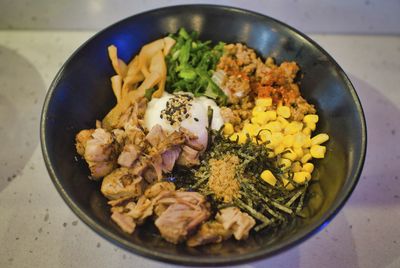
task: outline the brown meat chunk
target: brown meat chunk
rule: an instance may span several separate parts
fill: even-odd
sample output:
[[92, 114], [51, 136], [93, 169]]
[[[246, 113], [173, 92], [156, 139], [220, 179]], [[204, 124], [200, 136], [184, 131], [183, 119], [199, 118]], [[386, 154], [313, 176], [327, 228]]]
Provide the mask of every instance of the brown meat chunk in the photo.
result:
[[91, 172], [91, 178], [97, 180], [107, 175], [115, 168], [116, 164], [117, 147], [112, 134], [104, 129], [98, 128], [94, 130], [84, 130], [78, 133], [76, 137], [76, 147], [79, 154], [83, 156], [88, 165]]
[[236, 207], [229, 207], [220, 210], [217, 214], [215, 219], [222, 224], [225, 230], [230, 230], [233, 234], [236, 240], [241, 240], [247, 238], [251, 229], [255, 224], [255, 220], [250, 216], [246, 213], [242, 212]]
[[213, 222], [206, 222], [201, 225], [197, 233], [193, 236], [188, 239], [186, 243], [190, 247], [194, 247], [207, 244], [214, 243], [219, 243], [229, 238], [232, 234], [230, 230], [226, 230], [221, 223], [220, 223], [216, 221], [211, 221]]
[[178, 145], [167, 150], [161, 155], [162, 159], [162, 168], [163, 172], [167, 173], [172, 171], [177, 160], [182, 150]]
[[179, 243], [186, 239], [201, 223], [208, 219], [210, 214], [205, 199], [201, 194], [194, 192], [170, 192], [161, 196], [156, 200], [157, 204], [161, 204], [165, 205], [170, 204], [166, 210], [162, 212], [155, 222], [155, 224], [159, 230], [163, 238], [172, 243]]
[[179, 157], [177, 163], [182, 166], [190, 167], [194, 166], [199, 165], [200, 161], [199, 160], [200, 152], [186, 145], [185, 144], [182, 148], [182, 152]]
[[76, 149], [79, 155], [84, 156], [86, 144], [89, 139], [91, 139], [91, 135], [93, 134], [94, 130], [95, 129], [86, 129], [88, 130], [83, 130], [79, 132], [76, 136], [75, 141], [76, 139]]
[[134, 232], [136, 225], [133, 219], [130, 217], [124, 214], [114, 211], [111, 216], [111, 219], [118, 224], [119, 227], [125, 232], [131, 234]]
[[113, 200], [128, 197], [135, 197], [140, 196], [143, 192], [143, 181], [142, 177], [136, 176], [131, 174], [129, 169], [125, 168], [118, 168], [104, 178], [101, 187], [101, 191], [108, 199]]

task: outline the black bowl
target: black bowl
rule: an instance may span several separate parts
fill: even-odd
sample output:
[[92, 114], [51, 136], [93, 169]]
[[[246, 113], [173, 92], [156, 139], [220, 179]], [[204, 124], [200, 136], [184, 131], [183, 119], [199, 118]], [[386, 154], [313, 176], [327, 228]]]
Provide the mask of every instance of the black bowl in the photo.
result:
[[[116, 244], [135, 253], [148, 257], [164, 261], [184, 264], [205, 265], [235, 263], [256, 259], [272, 255], [296, 245], [321, 229], [334, 217], [353, 191], [361, 172], [366, 152], [366, 127], [362, 108], [356, 93], [348, 78], [336, 62], [319, 46], [308, 37], [294, 29], [272, 18], [259, 14], [235, 8], [209, 5], [191, 5], [163, 8], [130, 17], [107, 28], [93, 37], [79, 48], [62, 67], [51, 85], [44, 104], [41, 121], [41, 141], [44, 159], [49, 173], [57, 189], [66, 202], [79, 218], [99, 234]], [[297, 221], [280, 232], [253, 234], [248, 240], [239, 242], [230, 240], [218, 245], [206, 246], [194, 249], [181, 245], [172, 245], [162, 240], [153, 225], [149, 224], [142, 227], [132, 235], [124, 234], [110, 219], [110, 214], [105, 199], [99, 191], [100, 185], [87, 179], [89, 172], [84, 162], [78, 159], [74, 145], [74, 136], [79, 130], [94, 127], [95, 119], [102, 119], [115, 103], [110, 84], [110, 78], [114, 73], [107, 55], [107, 47], [112, 44], [118, 47], [120, 57], [126, 61], [132, 58], [144, 44], [161, 37], [168, 33], [177, 31], [181, 27], [198, 31], [201, 39], [228, 42], [242, 42], [255, 49], [262, 57], [271, 56], [278, 61], [295, 61], [300, 65], [303, 76], [301, 83], [302, 94], [317, 107], [320, 119], [317, 131], [329, 133], [330, 139], [327, 145], [328, 150], [326, 159], [316, 162], [315, 176], [321, 181], [314, 187], [315, 197], [308, 202], [309, 219]]]

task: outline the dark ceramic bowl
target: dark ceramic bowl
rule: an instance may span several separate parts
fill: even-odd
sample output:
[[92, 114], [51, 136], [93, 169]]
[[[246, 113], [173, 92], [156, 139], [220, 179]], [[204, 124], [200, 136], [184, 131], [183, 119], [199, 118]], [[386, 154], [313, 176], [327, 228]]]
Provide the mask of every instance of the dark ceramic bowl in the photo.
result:
[[[191, 5], [163, 8], [130, 17], [107, 28], [96, 35], [84, 44], [71, 56], [58, 73], [49, 90], [44, 104], [41, 121], [41, 141], [44, 159], [51, 178], [62, 197], [79, 218], [96, 232], [112, 242], [137, 254], [163, 261], [185, 264], [204, 265], [213, 265], [243, 262], [273, 255], [300, 243], [323, 228], [338, 212], [353, 191], [361, 172], [366, 152], [366, 127], [362, 108], [356, 93], [348, 78], [336, 62], [319, 46], [305, 35], [282, 23], [264, 15], [229, 7], [202, 5]], [[280, 232], [252, 234], [247, 241], [237, 241], [229, 240], [217, 245], [211, 245], [198, 248], [189, 248], [183, 245], [172, 245], [161, 239], [153, 225], [148, 224], [140, 228], [132, 235], [124, 234], [110, 219], [110, 213], [105, 200], [99, 190], [101, 184], [88, 180], [89, 172], [84, 162], [78, 159], [74, 145], [74, 136], [79, 130], [94, 127], [95, 119], [102, 119], [115, 103], [114, 97], [110, 85], [110, 78], [114, 73], [107, 55], [107, 47], [114, 43], [118, 48], [120, 57], [126, 61], [130, 60], [144, 44], [161, 37], [168, 33], [177, 31], [181, 27], [198, 31], [201, 39], [228, 42], [242, 42], [255, 49], [263, 57], [270, 55], [280, 62], [285, 60], [295, 61], [300, 65], [303, 76], [301, 83], [302, 94], [317, 107], [320, 119], [317, 131], [329, 133], [330, 139], [327, 145], [328, 150], [326, 159], [316, 162], [315, 177], [321, 180], [313, 190], [316, 196], [308, 202], [309, 219], [297, 221]]]

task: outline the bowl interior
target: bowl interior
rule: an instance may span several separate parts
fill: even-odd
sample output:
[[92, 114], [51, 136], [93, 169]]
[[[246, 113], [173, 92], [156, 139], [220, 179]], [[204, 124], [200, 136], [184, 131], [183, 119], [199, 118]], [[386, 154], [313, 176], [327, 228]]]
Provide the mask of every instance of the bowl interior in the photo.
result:
[[[42, 144], [45, 160], [50, 174], [57, 188], [67, 203], [81, 219], [97, 232], [114, 242], [139, 254], [163, 260], [191, 264], [212, 264], [242, 261], [272, 254], [300, 242], [329, 221], [347, 199], [355, 185], [360, 174], [365, 154], [365, 125], [362, 110], [354, 89], [340, 67], [321, 49], [309, 39], [291, 28], [270, 18], [257, 14], [227, 7], [205, 6], [181, 6], [152, 11], [128, 18], [102, 31], [80, 47], [59, 72], [50, 89], [43, 110], [41, 132]], [[100, 185], [87, 179], [89, 172], [84, 162], [78, 159], [74, 144], [74, 137], [79, 130], [94, 127], [95, 119], [102, 119], [115, 103], [110, 84], [110, 78], [114, 73], [107, 55], [107, 47], [112, 44], [117, 45], [119, 56], [127, 62], [138, 52], [142, 45], [159, 38], [170, 32], [175, 32], [181, 27], [198, 31], [201, 39], [228, 42], [242, 42], [257, 50], [260, 56], [273, 56], [278, 62], [285, 61], [297, 61], [302, 71], [301, 89], [303, 96], [316, 106], [320, 117], [317, 132], [327, 132], [330, 137], [326, 159], [316, 162], [315, 176], [321, 181], [312, 188], [315, 193], [308, 206], [311, 217], [303, 221], [298, 221], [287, 227], [283, 232], [252, 235], [248, 240], [239, 242], [230, 240], [218, 245], [211, 245], [193, 249], [180, 245], [175, 246], [162, 240], [153, 225], [149, 224], [142, 227], [132, 235], [124, 234], [110, 219], [110, 214], [105, 199], [99, 191]]]

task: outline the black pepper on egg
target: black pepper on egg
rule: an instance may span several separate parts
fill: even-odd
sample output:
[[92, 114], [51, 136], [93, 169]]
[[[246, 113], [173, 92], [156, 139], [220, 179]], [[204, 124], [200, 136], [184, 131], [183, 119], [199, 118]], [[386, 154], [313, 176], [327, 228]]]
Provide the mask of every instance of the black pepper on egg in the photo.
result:
[[178, 124], [184, 120], [189, 118], [191, 115], [189, 112], [192, 105], [192, 104], [189, 102], [193, 100], [193, 97], [189, 95], [185, 94], [178, 94], [180, 95], [175, 95], [167, 101], [166, 106], [166, 108], [161, 111], [161, 113], [160, 118], [161, 118], [167, 121], [170, 125], [175, 126], [175, 124]]

